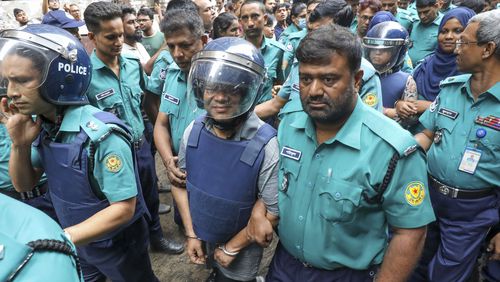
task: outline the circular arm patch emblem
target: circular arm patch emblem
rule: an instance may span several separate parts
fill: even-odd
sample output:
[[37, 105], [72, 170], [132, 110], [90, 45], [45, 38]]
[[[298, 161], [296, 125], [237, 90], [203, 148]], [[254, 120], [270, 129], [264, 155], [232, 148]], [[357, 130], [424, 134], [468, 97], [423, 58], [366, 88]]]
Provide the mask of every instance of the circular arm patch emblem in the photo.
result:
[[105, 164], [108, 171], [114, 173], [119, 172], [122, 166], [122, 161], [120, 157], [118, 155], [114, 154], [109, 154], [106, 158], [105, 160]]
[[369, 93], [363, 98], [363, 102], [367, 105], [371, 107], [373, 107], [378, 103], [378, 99], [375, 93]]
[[420, 205], [423, 201], [425, 197], [425, 191], [423, 183], [419, 181], [413, 181], [408, 184], [405, 190], [405, 198], [408, 204], [412, 206], [416, 206]]

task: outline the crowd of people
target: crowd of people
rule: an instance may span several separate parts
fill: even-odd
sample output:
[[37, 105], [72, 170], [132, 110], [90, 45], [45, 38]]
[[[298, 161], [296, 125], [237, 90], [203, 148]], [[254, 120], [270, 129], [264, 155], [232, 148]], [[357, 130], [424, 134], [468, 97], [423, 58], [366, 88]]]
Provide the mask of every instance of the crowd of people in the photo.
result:
[[[171, 0], [166, 7], [136, 7], [104, 1], [90, 3], [82, 12], [77, 4], [62, 4], [57, 0], [43, 0], [41, 22], [31, 21], [21, 7], [12, 10], [20, 28], [0, 30], [0, 281], [158, 281], [147, 250], [173, 255], [186, 253], [191, 263], [205, 265], [212, 271], [205, 281], [500, 281], [500, 5], [494, 0], [411, 0], [317, 0], [286, 2], [271, 0]], [[176, 225], [183, 230], [185, 242], [176, 242], [164, 235], [159, 216], [171, 211]], [[265, 278], [257, 275], [264, 251], [275, 238], [279, 240]], [[159, 187], [154, 158], [157, 152], [163, 163], [170, 187]], [[174, 207], [160, 203], [159, 192], [171, 191]]]

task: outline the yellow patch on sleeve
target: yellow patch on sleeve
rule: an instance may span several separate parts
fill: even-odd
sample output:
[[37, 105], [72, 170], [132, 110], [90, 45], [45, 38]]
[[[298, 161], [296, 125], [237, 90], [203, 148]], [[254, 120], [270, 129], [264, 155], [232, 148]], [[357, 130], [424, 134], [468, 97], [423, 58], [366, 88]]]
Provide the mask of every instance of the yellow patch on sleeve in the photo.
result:
[[109, 154], [105, 159], [105, 164], [108, 171], [114, 173], [119, 172], [122, 167], [122, 161], [120, 157], [118, 155], [114, 154]]
[[423, 201], [425, 197], [425, 188], [423, 183], [419, 181], [413, 181], [408, 184], [405, 190], [405, 198], [408, 204], [412, 206], [416, 206], [420, 205]]
[[367, 105], [371, 107], [375, 107], [373, 106], [377, 105], [378, 101], [377, 95], [374, 93], [369, 92], [363, 99], [363, 102]]

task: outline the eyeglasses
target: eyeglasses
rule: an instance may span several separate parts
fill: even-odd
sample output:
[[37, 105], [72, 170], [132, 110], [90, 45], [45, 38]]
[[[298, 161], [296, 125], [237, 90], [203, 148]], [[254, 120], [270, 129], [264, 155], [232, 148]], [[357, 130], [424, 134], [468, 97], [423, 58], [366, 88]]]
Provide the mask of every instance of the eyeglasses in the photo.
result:
[[466, 42], [459, 39], [455, 43], [457, 48], [462, 48], [463, 45], [476, 44], [480, 44], [480, 42], [476, 41], [470, 41]]

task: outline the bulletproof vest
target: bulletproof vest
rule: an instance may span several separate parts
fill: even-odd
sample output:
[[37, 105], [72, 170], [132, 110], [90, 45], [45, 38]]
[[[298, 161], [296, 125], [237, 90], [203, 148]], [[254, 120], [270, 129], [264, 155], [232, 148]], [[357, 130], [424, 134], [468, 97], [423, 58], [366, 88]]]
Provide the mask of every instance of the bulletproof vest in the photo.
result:
[[401, 71], [399, 71], [394, 73], [386, 75], [382, 75], [380, 76], [383, 100], [383, 106], [386, 108], [393, 108], [395, 102], [401, 98], [404, 92], [409, 74]]
[[[44, 129], [34, 144], [37, 148], [48, 180], [49, 194], [60, 225], [65, 228], [82, 222], [111, 204], [103, 196], [99, 197], [90, 182], [92, 171], [89, 175], [89, 160], [93, 161], [93, 152], [88, 152], [85, 145], [89, 141], [89, 137], [81, 126], [80, 131], [72, 142], [67, 144], [63, 143], [53, 142], [47, 135]], [[144, 215], [145, 211], [145, 206], [140, 187], [139, 178], [137, 172], [137, 167], [135, 167], [136, 181], [138, 190], [135, 213], [132, 219], [126, 224], [91, 243], [93, 246], [109, 247], [112, 243], [112, 238], [128, 226]], [[129, 132], [125, 124], [111, 113], [103, 112], [94, 113], [94, 117], [105, 123], [110, 123], [118, 125], [129, 135]], [[90, 149], [97, 144], [91, 142]], [[107, 136], [103, 136], [99, 139], [103, 139]]]
[[195, 120], [192, 130], [189, 136], [186, 151], [187, 187], [191, 214], [194, 230], [197, 236], [203, 240], [212, 243], [225, 243], [246, 226], [257, 198], [258, 190], [258, 179], [261, 166], [265, 153], [263, 149], [270, 139], [276, 136], [276, 131], [267, 124], [262, 125], [252, 139], [238, 141], [220, 139], [209, 132], [204, 125], [204, 116]]

